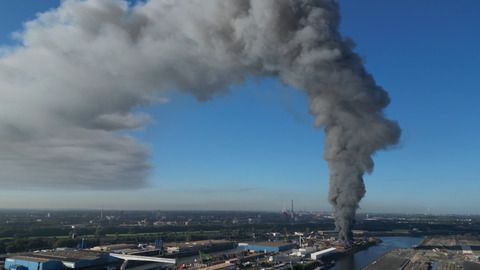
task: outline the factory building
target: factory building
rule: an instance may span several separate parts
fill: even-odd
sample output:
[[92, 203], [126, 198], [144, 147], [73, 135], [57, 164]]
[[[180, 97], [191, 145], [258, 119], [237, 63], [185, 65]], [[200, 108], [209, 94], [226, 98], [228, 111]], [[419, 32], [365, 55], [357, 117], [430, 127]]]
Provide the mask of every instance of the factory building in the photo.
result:
[[29, 253], [24, 255], [19, 255], [6, 258], [4, 268], [7, 270], [57, 270], [80, 269], [84, 270], [97, 269], [115, 269], [119, 264], [121, 260], [117, 258], [111, 257], [108, 253], [104, 253], [81, 250], [56, 250], [53, 251]]
[[247, 251], [251, 251], [269, 253], [276, 253], [278, 252], [290, 250], [296, 247], [296, 244], [287, 242], [255, 242], [257, 243], [239, 244], [239, 245], [243, 250]]
[[11, 258], [7, 258], [5, 262], [4, 268], [10, 270], [52, 270], [61, 269], [65, 268], [61, 261], [53, 261], [49, 259], [41, 258], [37, 258], [39, 257], [34, 258], [29, 256], [16, 256]]

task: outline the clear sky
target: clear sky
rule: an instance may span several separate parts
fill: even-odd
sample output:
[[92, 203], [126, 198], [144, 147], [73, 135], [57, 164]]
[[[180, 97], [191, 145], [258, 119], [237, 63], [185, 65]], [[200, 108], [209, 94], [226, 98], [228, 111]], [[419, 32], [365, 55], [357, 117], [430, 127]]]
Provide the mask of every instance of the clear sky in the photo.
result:
[[[368, 69], [376, 79], [390, 94], [392, 101], [386, 114], [400, 123], [403, 131], [400, 145], [389, 151], [382, 151], [375, 156], [376, 167], [373, 175], [365, 177], [367, 193], [361, 204], [361, 211], [480, 214], [480, 140], [479, 103], [480, 49], [480, 2], [473, 0], [450, 1], [416, 0], [392, 1], [370, 0], [361, 1], [341, 0], [342, 23], [341, 32], [355, 41], [358, 53], [364, 57]], [[308, 113], [308, 103], [302, 92], [282, 86], [277, 80], [259, 79], [231, 89], [231, 94], [206, 102], [197, 102], [193, 97], [182, 94], [170, 94], [168, 103], [139, 109], [150, 114], [154, 120], [147, 128], [131, 134], [151, 147], [154, 168], [149, 187], [125, 191], [86, 191], [43, 189], [0, 189], [0, 203], [1, 207], [153, 209], [202, 209], [281, 210], [294, 198], [296, 208], [310, 210], [330, 210], [327, 200], [328, 184], [328, 172], [323, 156], [323, 131], [313, 127], [313, 119]], [[0, 1], [0, 43], [13, 44], [11, 33], [21, 29], [23, 22], [35, 18], [35, 14], [58, 6], [59, 0]]]

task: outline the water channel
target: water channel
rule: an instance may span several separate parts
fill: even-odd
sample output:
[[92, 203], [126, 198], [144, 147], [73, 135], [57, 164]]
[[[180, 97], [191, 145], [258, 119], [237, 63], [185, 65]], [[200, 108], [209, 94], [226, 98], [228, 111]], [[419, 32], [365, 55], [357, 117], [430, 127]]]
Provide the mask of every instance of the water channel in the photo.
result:
[[387, 253], [392, 250], [400, 248], [409, 248], [416, 245], [420, 244], [423, 239], [422, 237], [380, 237], [383, 242], [378, 245], [372, 246], [369, 248], [355, 253], [345, 257], [337, 261], [336, 265], [330, 269], [337, 270], [359, 270], [365, 267], [383, 255]]

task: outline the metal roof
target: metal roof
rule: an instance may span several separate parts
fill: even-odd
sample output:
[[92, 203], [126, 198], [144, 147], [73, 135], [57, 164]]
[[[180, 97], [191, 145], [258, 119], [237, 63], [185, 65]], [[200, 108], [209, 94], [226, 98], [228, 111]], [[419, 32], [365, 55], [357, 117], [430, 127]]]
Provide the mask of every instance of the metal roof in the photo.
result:
[[316, 256], [324, 254], [329, 253], [336, 250], [336, 248], [334, 247], [330, 247], [332, 248], [329, 248], [322, 250], [312, 253], [311, 254], [311, 255]]

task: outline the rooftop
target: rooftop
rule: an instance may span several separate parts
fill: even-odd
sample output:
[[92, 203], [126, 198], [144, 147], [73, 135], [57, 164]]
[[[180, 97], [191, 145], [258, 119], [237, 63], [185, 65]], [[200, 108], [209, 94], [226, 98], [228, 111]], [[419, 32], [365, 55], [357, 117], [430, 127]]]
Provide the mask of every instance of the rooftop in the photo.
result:
[[110, 245], [106, 245], [96, 246], [92, 248], [91, 249], [91, 250], [102, 251], [121, 250], [124, 249], [131, 249], [136, 247], [136, 245], [134, 244], [112, 244]]
[[46, 262], [52, 260], [64, 261], [71, 262], [76, 262], [84, 260], [95, 260], [99, 258], [105, 254], [103, 253], [93, 251], [81, 250], [54, 250], [52, 251], [38, 252], [19, 255], [13, 256], [10, 258], [16, 259], [41, 262]]
[[19, 260], [29, 261], [40, 262], [47, 262], [51, 260], [52, 259], [48, 259], [39, 257], [30, 256], [26, 255], [18, 255], [16, 256], [9, 257], [12, 259]]

